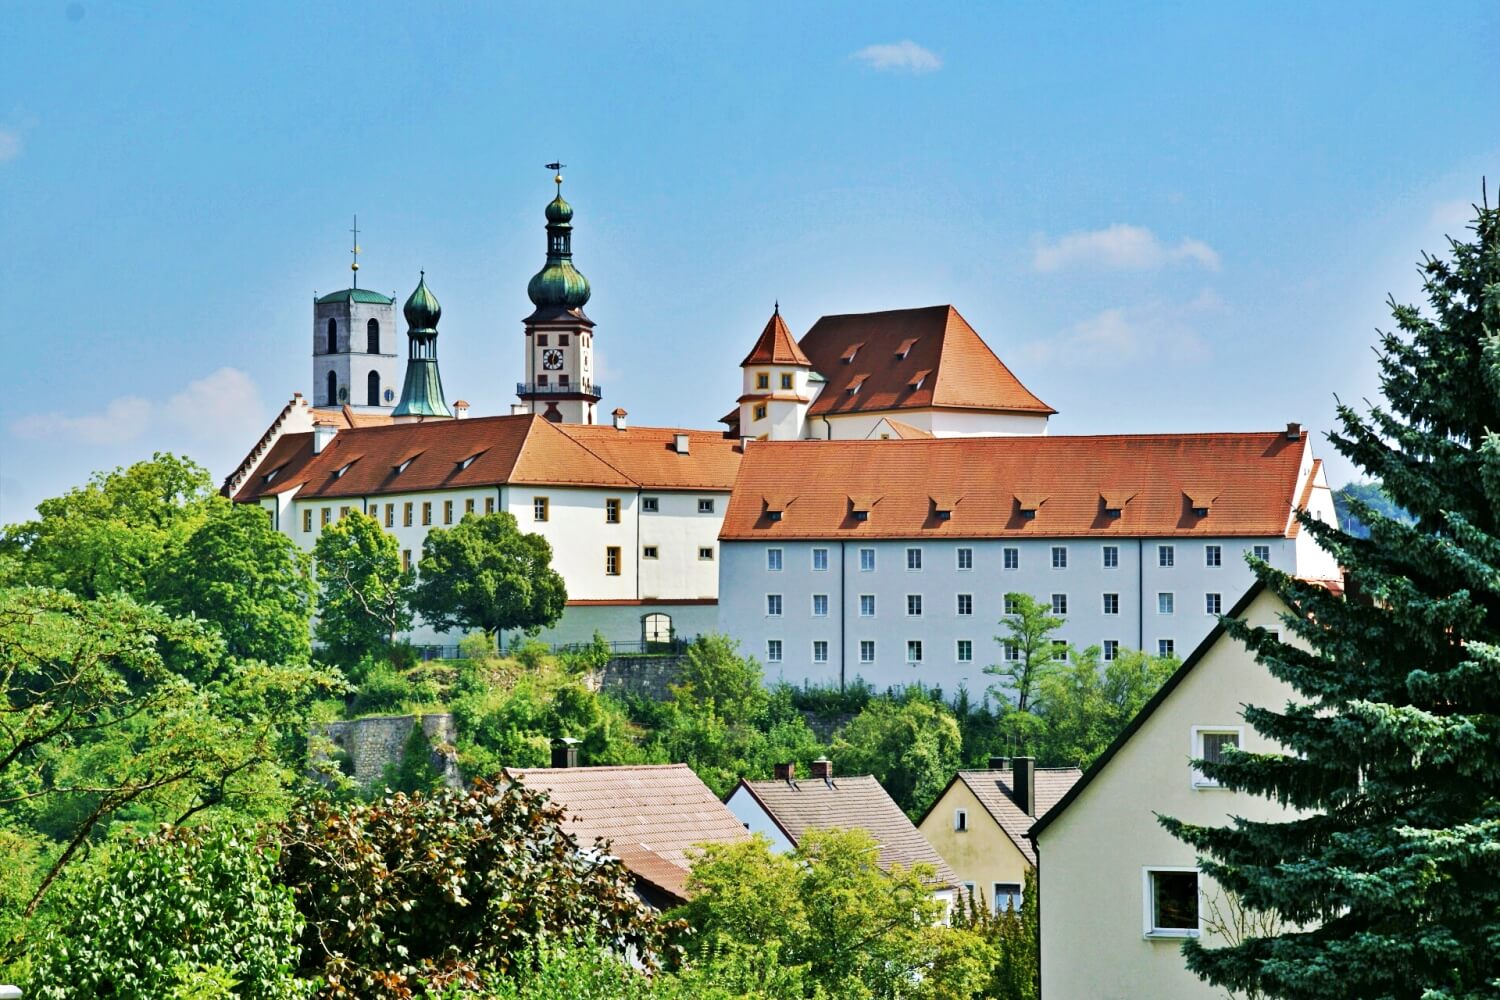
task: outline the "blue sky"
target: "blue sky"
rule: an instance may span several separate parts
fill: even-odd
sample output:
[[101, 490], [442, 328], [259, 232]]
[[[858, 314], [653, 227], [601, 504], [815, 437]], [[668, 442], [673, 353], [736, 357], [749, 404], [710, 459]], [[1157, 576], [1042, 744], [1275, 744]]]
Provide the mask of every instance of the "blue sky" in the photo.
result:
[[446, 389], [481, 413], [506, 412], [520, 367], [526, 282], [541, 264], [549, 159], [565, 160], [578, 266], [589, 278], [606, 406], [624, 405], [634, 423], [712, 426], [738, 395], [738, 363], [777, 300], [798, 335], [820, 315], [953, 302], [1031, 389], [1059, 410], [1053, 433], [1260, 429], [1295, 420], [1327, 429], [1334, 401], [1374, 394], [1373, 328], [1386, 324], [1385, 296], [1414, 297], [1416, 257], [1462, 227], [1483, 175], [1500, 188], [1500, 9], [1494, 5], [958, 4], [238, 4], [39, 2], [7, 5], [0, 41], [0, 294], [0, 523], [25, 518], [39, 499], [159, 449], [188, 453], [223, 476], [293, 391], [310, 391], [311, 295], [346, 286], [350, 216], [360, 214], [363, 285], [407, 295], [423, 267], [444, 308], [440, 352]]

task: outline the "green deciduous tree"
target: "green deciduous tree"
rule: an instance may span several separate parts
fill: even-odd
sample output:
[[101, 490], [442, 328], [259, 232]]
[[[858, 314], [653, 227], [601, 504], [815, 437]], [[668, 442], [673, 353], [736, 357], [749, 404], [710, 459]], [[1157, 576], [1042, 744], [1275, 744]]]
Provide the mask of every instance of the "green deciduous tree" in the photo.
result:
[[1009, 593], [1005, 595], [1006, 606], [1013, 609], [1000, 620], [1006, 632], [995, 637], [1004, 652], [1008, 649], [1016, 650], [1016, 660], [1003, 655], [1001, 662], [984, 667], [986, 673], [999, 676], [1007, 682], [1004, 693], [1012, 699], [1017, 710], [1023, 713], [1029, 710], [1037, 687], [1045, 673], [1060, 656], [1054, 634], [1064, 624], [1063, 619], [1051, 614], [1051, 606], [1025, 593]]
[[835, 734], [832, 757], [840, 774], [873, 774], [901, 808], [913, 817], [919, 816], [944, 788], [962, 762], [962, 741], [958, 723], [944, 706], [921, 697], [909, 697], [902, 701], [876, 700]]
[[563, 578], [551, 567], [552, 547], [541, 535], [521, 532], [514, 516], [503, 511], [481, 516], [467, 515], [452, 529], [433, 528], [425, 538], [413, 606], [429, 624], [440, 629], [479, 628], [492, 640], [498, 632], [513, 630], [533, 631], [554, 624], [562, 615], [567, 598]]
[[1019, 911], [1009, 907], [996, 911], [981, 894], [960, 894], [951, 919], [952, 925], [972, 931], [991, 943], [995, 949], [995, 959], [984, 992], [985, 1000], [1037, 1000], [1040, 992], [1039, 975], [1039, 930], [1037, 882], [1034, 868], [1027, 868], [1023, 886], [1022, 903]]
[[411, 598], [415, 574], [403, 569], [397, 539], [383, 530], [376, 519], [359, 512], [352, 512], [322, 530], [313, 550], [320, 595], [315, 636], [333, 662], [343, 665], [356, 664], [362, 657], [378, 655], [396, 641], [396, 635], [412, 626]]
[[688, 647], [681, 668], [679, 684], [674, 693], [675, 700], [705, 707], [731, 720], [750, 721], [759, 716], [767, 704], [761, 665], [754, 658], [740, 655], [738, 642], [722, 634], [699, 635]]
[[1121, 649], [1113, 660], [1100, 664], [1098, 646], [1072, 653], [1066, 663], [1059, 663], [1045, 673], [1038, 684], [1037, 712], [1043, 724], [1032, 745], [1041, 766], [1088, 766], [1102, 753], [1179, 665], [1175, 658], [1151, 656], [1139, 651]]
[[1300, 695], [1296, 705], [1247, 707], [1244, 719], [1287, 752], [1231, 755], [1202, 769], [1225, 787], [1275, 798], [1304, 812], [1282, 822], [1237, 821], [1225, 829], [1164, 822], [1203, 854], [1199, 866], [1249, 911], [1275, 915], [1279, 933], [1255, 934], [1225, 947], [1184, 946], [1189, 968], [1221, 988], [1287, 998], [1379, 997], [1442, 1000], [1500, 997], [1500, 719], [1500, 244], [1500, 210], [1480, 208], [1472, 239], [1451, 241], [1448, 259], [1425, 258], [1421, 269], [1430, 310], [1392, 304], [1397, 332], [1381, 335], [1379, 363], [1385, 404], [1363, 414], [1341, 405], [1334, 445], [1415, 519], [1410, 525], [1356, 502], [1351, 505], [1371, 536], [1360, 540], [1304, 516], [1301, 524], [1344, 565], [1357, 600], [1349, 600], [1260, 566], [1257, 574], [1292, 609], [1283, 626], [1308, 648], [1282, 643], [1271, 631], [1235, 622], [1229, 631]]

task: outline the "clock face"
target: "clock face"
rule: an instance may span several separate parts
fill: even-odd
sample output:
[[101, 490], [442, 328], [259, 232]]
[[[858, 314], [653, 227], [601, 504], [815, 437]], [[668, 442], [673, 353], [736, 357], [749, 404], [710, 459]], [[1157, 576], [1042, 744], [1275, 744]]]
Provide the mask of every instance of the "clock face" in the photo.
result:
[[563, 367], [563, 351], [556, 349], [549, 349], [543, 352], [543, 368], [550, 371], [559, 370]]

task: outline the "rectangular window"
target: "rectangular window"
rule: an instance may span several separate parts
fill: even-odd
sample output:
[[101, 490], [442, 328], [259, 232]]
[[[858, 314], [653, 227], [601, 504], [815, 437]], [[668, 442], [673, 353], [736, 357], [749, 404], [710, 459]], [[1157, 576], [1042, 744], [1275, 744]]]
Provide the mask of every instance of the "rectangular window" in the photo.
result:
[[1053, 615], [1066, 615], [1068, 612], [1067, 594], [1063, 593], [1055, 593], [1051, 595], [1051, 607]]
[[444, 500], [444, 524], [453, 524], [454, 503], [450, 500]]
[[861, 617], [875, 617], [875, 595], [871, 594], [862, 594], [859, 598], [859, 613]]
[[918, 617], [922, 615], [922, 595], [918, 594], [908, 594], [906, 599], [907, 609], [907, 615], [910, 617]]
[[465, 514], [471, 514], [475, 513], [476, 503], [475, 499], [471, 498], [467, 498], [465, 501]]
[[995, 912], [1003, 913], [1009, 911], [1019, 912], [1022, 902], [1022, 884], [1016, 883], [994, 882], [992, 886], [992, 905]]
[[1067, 567], [1067, 556], [1068, 554], [1066, 546], [1053, 546], [1051, 549], [1051, 564], [1054, 569], [1061, 569]]
[[305, 508], [302, 512], [302, 530], [305, 532], [311, 532], [313, 527], [312, 520], [312, 512], [311, 508]]
[[347, 518], [350, 514], [352, 509], [350, 506], [339, 506], [339, 519]]
[[644, 559], [658, 559], [658, 546], [644, 546], [642, 554]]
[[[1237, 749], [1241, 746], [1241, 730], [1237, 727], [1214, 728], [1210, 727], [1192, 727], [1192, 758], [1217, 763], [1224, 759], [1224, 750]], [[1218, 787], [1218, 782], [1194, 768], [1192, 774], [1192, 783], [1195, 788], [1209, 788]]]
[[1269, 545], [1254, 545], [1252, 548], [1252, 554], [1255, 559], [1265, 562], [1269, 562], [1271, 553]]
[[767, 641], [767, 661], [771, 663], [779, 663], [782, 659], [782, 640], [776, 639], [771, 639]]
[[958, 616], [971, 616], [973, 613], [973, 594], [961, 593], [956, 596], [957, 608], [956, 612]]
[[1019, 549], [1014, 547], [1007, 547], [1003, 549], [1003, 568], [1006, 570], [1017, 570], [1019, 567]]
[[922, 570], [922, 550], [919, 548], [906, 548], [906, 564], [908, 570]]
[[550, 507], [549, 498], [542, 496], [538, 496], [533, 498], [533, 520], [537, 522], [545, 522], [549, 520]]
[[1003, 645], [1004, 657], [1006, 661], [1015, 662], [1021, 659], [1020, 647], [1014, 643], [1006, 642]]
[[616, 524], [620, 523], [620, 500], [617, 498], [605, 498], [605, 517], [606, 523], [612, 524]]
[[536, 336], [536, 345], [540, 347], [545, 347], [549, 345], [549, 335], [544, 333], [538, 333]]
[[487, 497], [485, 500], [485, 511], [486, 515], [495, 513], [495, 498], [491, 497]]
[[613, 576], [620, 575], [620, 548], [615, 546], [606, 547], [606, 575]]
[[700, 560], [714, 560], [714, 549], [711, 547], [700, 547], [698, 551]]
[[757, 420], [765, 419], [767, 412], [767, 404], [756, 404], [753, 409], [752, 419]]
[[860, 570], [863, 572], [874, 572], [876, 564], [876, 553], [874, 548], [862, 548], [859, 555], [860, 561]]
[[1222, 614], [1222, 595], [1219, 593], [1210, 593], [1205, 594], [1205, 613], [1216, 616]]
[[422, 502], [422, 525], [432, 525], [432, 502]]
[[644, 513], [657, 513], [659, 510], [659, 498], [655, 497], [643, 497], [641, 501], [641, 508]]
[[782, 614], [782, 594], [768, 594], [766, 597], [766, 615], [772, 617], [780, 617]]
[[756, 385], [757, 389], [768, 389], [770, 385], [770, 377], [769, 373], [756, 373]]
[[828, 642], [825, 640], [814, 640], [812, 646], [813, 661], [816, 663], [826, 663], [828, 660]]
[[860, 652], [860, 662], [868, 664], [875, 662], [875, 642], [872, 640], [861, 640], [859, 648]]
[[564, 333], [558, 335], [558, 347], [565, 347], [569, 346], [570, 340], [570, 335]]
[[812, 567], [813, 571], [820, 572], [828, 570], [828, 564], [829, 550], [825, 548], [814, 548], [812, 551]]
[[1162, 615], [1170, 615], [1174, 613], [1175, 598], [1173, 593], [1169, 592], [1160, 592], [1158, 595], [1158, 613]]
[[766, 551], [767, 559], [767, 571], [777, 572], [781, 571], [783, 567], [783, 550], [780, 548], [771, 548]]
[[1118, 656], [1119, 644], [1118, 640], [1111, 639], [1107, 639], [1102, 642], [1103, 658], [1106, 662], [1115, 660]]
[[1004, 614], [1009, 615], [1014, 615], [1019, 613], [1019, 604], [1017, 598], [1011, 595], [1006, 595], [1003, 603]]
[[794, 387], [794, 376], [790, 373], [782, 373], [780, 377], [780, 386], [782, 390], [792, 390]]
[[[968, 828], [967, 823], [967, 812], [964, 808], [959, 808], [954, 810], [954, 817], [953, 828], [955, 832], [966, 832]], [[973, 883], [965, 882], [964, 886], [972, 891]]]
[[403, 571], [410, 571], [412, 567], [412, 550], [408, 549], [404, 549], [402, 552], [402, 565]]
[[320, 526], [326, 526], [330, 523], [331, 517], [331, 508], [325, 506], [320, 509]]
[[1051, 647], [1051, 659], [1055, 661], [1065, 661], [1068, 650], [1068, 643], [1064, 640], [1053, 640]]
[[1168, 657], [1175, 656], [1175, 641], [1172, 639], [1158, 639], [1158, 656], [1163, 657]]
[[922, 661], [922, 640], [908, 640], [906, 644], [906, 659], [908, 663], [918, 663]]
[[711, 514], [715, 512], [715, 502], [713, 498], [698, 498], [698, 512], [701, 514]]
[[1119, 564], [1119, 546], [1107, 545], [1102, 548], [1103, 568], [1117, 568]]
[[1102, 610], [1104, 615], [1119, 615], [1119, 593], [1104, 593]]
[[1158, 563], [1160, 567], [1168, 568], [1175, 566], [1175, 553], [1174, 546], [1170, 545], [1158, 545]]
[[395, 520], [395, 503], [386, 503], [384, 513], [384, 527], [393, 529]]
[[972, 662], [973, 656], [972, 640], [957, 640], [956, 647], [956, 657], [957, 661], [963, 663]]
[[1205, 565], [1208, 567], [1220, 567], [1222, 564], [1222, 546], [1215, 544], [1210, 544], [1205, 546]]
[[1199, 895], [1198, 872], [1192, 869], [1174, 868], [1146, 868], [1144, 872], [1144, 931], [1147, 937], [1196, 937], [1199, 932]]
[[403, 505], [403, 525], [409, 527], [413, 525], [414, 502], [405, 502]]
[[957, 569], [961, 571], [966, 570], [972, 570], [973, 566], [973, 549], [968, 547], [961, 547], [957, 549]]
[[812, 615], [815, 617], [827, 617], [829, 610], [829, 604], [828, 595], [824, 594], [814, 594], [812, 597]]

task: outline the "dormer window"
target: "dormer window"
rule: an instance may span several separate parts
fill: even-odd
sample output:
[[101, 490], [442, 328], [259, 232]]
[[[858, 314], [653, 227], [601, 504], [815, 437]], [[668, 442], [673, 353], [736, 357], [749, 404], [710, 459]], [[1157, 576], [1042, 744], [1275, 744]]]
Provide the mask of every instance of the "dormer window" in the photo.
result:
[[849, 395], [854, 395], [858, 393], [862, 385], [868, 378], [868, 374], [861, 374], [853, 377], [848, 386], [847, 391]]
[[336, 479], [342, 478], [345, 474], [352, 466], [355, 462], [351, 461], [336, 470], [334, 475]]
[[857, 353], [863, 345], [863, 342], [851, 344], [841, 356], [842, 363], [848, 364], [852, 362]]
[[895, 354], [896, 359], [901, 360], [906, 359], [913, 345], [917, 342], [917, 338], [909, 338], [902, 341], [896, 349]]
[[851, 517], [858, 522], [868, 522], [870, 509], [881, 499], [877, 496], [860, 495], [862, 496], [849, 496]]
[[483, 452], [477, 452], [460, 460], [457, 464], [458, 470], [464, 470], [470, 467]]
[[860, 522], [864, 522], [868, 521], [869, 515], [869, 511], [857, 510], [852, 512], [853, 520]]
[[930, 374], [930, 370], [921, 370], [914, 374], [908, 383], [908, 387], [913, 390], [920, 389], [925, 381], [926, 377]]
[[1218, 495], [1217, 489], [1199, 488], [1197, 489], [1188, 489], [1184, 491], [1193, 515], [1200, 518], [1208, 516], [1212, 506]]
[[930, 498], [935, 519], [941, 521], [947, 521], [951, 519], [953, 511], [961, 498], [954, 496], [935, 495]]
[[781, 521], [785, 510], [796, 497], [786, 496], [767, 496], [763, 498], [765, 507], [765, 515], [768, 521], [774, 523]]
[[782, 521], [783, 512], [779, 510], [774, 510], [766, 512], [767, 520], [774, 523]]
[[1018, 511], [1022, 519], [1029, 520], [1034, 519], [1039, 509], [1047, 501], [1047, 496], [1039, 493], [1026, 492], [1014, 494]]
[[1111, 490], [1101, 491], [1101, 503], [1104, 510], [1104, 514], [1107, 519], [1118, 519], [1122, 516], [1125, 506], [1132, 500], [1135, 495], [1133, 491]]

